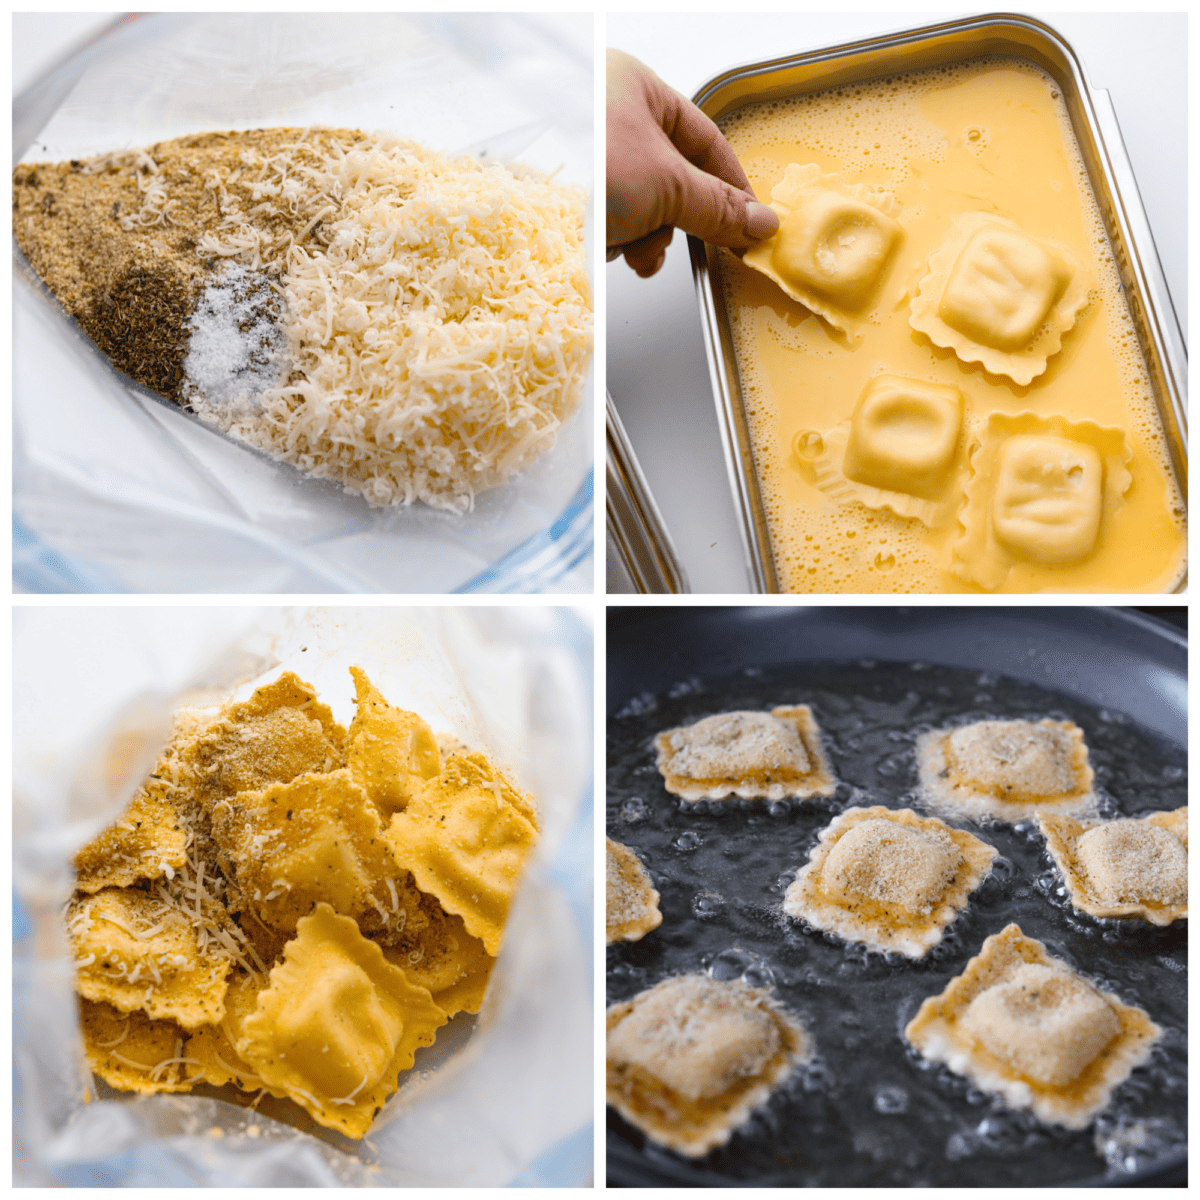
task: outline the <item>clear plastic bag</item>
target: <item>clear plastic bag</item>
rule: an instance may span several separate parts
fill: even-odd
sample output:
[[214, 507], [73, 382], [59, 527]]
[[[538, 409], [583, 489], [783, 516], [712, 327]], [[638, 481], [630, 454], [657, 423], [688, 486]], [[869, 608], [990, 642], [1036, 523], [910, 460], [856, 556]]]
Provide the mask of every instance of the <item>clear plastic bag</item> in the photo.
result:
[[[550, 608], [368, 609], [100, 608], [19, 609], [14, 628], [14, 856], [14, 1178], [25, 1185], [174, 1186], [492, 1186], [518, 1184], [584, 1185], [592, 1166], [591, 763], [591, 637], [570, 611]], [[317, 1138], [223, 1101], [194, 1094], [141, 1096], [101, 1090], [109, 1099], [82, 1100], [97, 1089], [84, 1065], [61, 909], [73, 886], [68, 864], [74, 851], [113, 820], [154, 758], [179, 703], [247, 695], [256, 684], [290, 668], [314, 686], [344, 724], [354, 715], [349, 664], [360, 663], [386, 697], [502, 763], [543, 806], [543, 837], [522, 881], [482, 1012], [454, 1018], [416, 1062], [361, 1144], [326, 1129]]]
[[[515, 481], [479, 495], [474, 511], [461, 517], [424, 508], [371, 510], [359, 499], [244, 446], [153, 394], [130, 388], [56, 306], [20, 258], [14, 292], [14, 515], [18, 518], [13, 567], [18, 591], [326, 593], [589, 590], [592, 515], [591, 381], [581, 410], [564, 424], [555, 449]], [[44, 76], [14, 101], [14, 152], [26, 160], [61, 161], [206, 130], [313, 123], [395, 131], [436, 149], [518, 160], [590, 189], [592, 178], [591, 16], [476, 14], [161, 14], [131, 18]]]

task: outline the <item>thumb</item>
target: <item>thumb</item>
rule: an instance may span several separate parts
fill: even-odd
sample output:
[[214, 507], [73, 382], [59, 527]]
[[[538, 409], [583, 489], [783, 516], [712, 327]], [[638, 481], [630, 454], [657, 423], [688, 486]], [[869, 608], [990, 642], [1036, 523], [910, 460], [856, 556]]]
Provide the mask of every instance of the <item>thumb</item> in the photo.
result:
[[777, 215], [767, 206], [755, 200], [752, 193], [742, 191], [693, 165], [681, 156], [677, 156], [665, 221], [711, 244], [736, 248], [745, 248], [777, 231], [779, 223]]

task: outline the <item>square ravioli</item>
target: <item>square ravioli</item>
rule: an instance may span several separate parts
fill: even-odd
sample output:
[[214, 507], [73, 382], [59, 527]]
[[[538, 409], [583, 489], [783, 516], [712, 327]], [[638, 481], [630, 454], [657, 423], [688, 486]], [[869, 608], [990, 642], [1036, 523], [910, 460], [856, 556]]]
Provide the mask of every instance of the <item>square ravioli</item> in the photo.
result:
[[398, 865], [411, 872], [420, 890], [437, 897], [445, 912], [460, 915], [468, 932], [483, 942], [489, 955], [498, 954], [504, 925], [525, 864], [538, 839], [537, 813], [533, 799], [520, 792], [482, 755], [450, 756], [437, 777], [422, 784], [404, 810], [394, 815], [383, 836]]
[[662, 923], [662, 915], [659, 909], [660, 894], [654, 889], [647, 869], [629, 848], [611, 839], [606, 839], [606, 944], [610, 945], [618, 941], [637, 941]]
[[941, 941], [944, 931], [967, 905], [969, 896], [989, 874], [996, 849], [965, 831], [956, 830], [935, 818], [923, 818], [911, 811], [876, 807], [847, 809], [819, 834], [819, 842], [785, 894], [784, 913], [871, 949], [920, 958]]
[[165, 754], [117, 822], [76, 853], [75, 864], [78, 891], [93, 893], [109, 887], [127, 887], [145, 879], [157, 879], [180, 870], [187, 860], [187, 834], [171, 796], [172, 786], [158, 775], [165, 770]]
[[1028, 344], [1070, 282], [1071, 272], [1056, 254], [1022, 232], [989, 224], [974, 231], [948, 277], [937, 314], [948, 325], [985, 346], [1011, 353]]
[[153, 1020], [140, 1011], [123, 1012], [109, 1004], [80, 998], [80, 1024], [89, 1069], [115, 1089], [144, 1093], [190, 1091], [197, 1073], [188, 1074], [184, 1069], [199, 1064], [183, 1052], [188, 1033], [172, 1020]]
[[422, 908], [426, 910], [429, 921], [419, 932], [392, 945], [381, 945], [386, 960], [403, 971], [413, 983], [429, 991], [435, 1003], [450, 1017], [460, 1012], [479, 1013], [495, 959], [488, 954], [482, 941], [468, 933], [462, 917], [444, 912], [433, 897], [423, 897]]
[[417, 714], [390, 705], [359, 666], [352, 666], [350, 670], [355, 683], [357, 711], [347, 737], [347, 765], [383, 818], [405, 808], [416, 786], [440, 773], [439, 747], [430, 728]]
[[839, 330], [849, 331], [877, 292], [901, 235], [901, 227], [892, 214], [898, 208], [892, 195], [861, 185], [847, 185], [838, 176], [823, 174], [816, 164], [788, 164], [782, 179], [772, 187], [770, 206], [781, 219], [777, 233], [747, 250], [742, 262], [774, 280], [786, 293]]
[[320, 703], [311, 687], [291, 672], [284, 672], [278, 680], [257, 689], [247, 701], [228, 705], [215, 720], [188, 745], [183, 755], [191, 790], [206, 810], [242, 791], [258, 790], [277, 782], [287, 783], [306, 773], [331, 771], [344, 766], [346, 732], [333, 718], [328, 707]]
[[945, 816], [981, 821], [996, 820], [1013, 823], [1042, 812], [1082, 814], [1093, 808], [1092, 773], [1082, 729], [1071, 723], [1046, 719], [1039, 722], [1020, 720], [995, 720], [976, 722], [953, 729], [934, 730], [919, 737], [916, 744], [920, 786], [925, 805]]
[[366, 928], [374, 928], [378, 916], [385, 924], [398, 899], [410, 913], [417, 907], [414, 889], [407, 885], [407, 872], [397, 867], [383, 841], [379, 815], [348, 767], [324, 774], [308, 774], [252, 792], [243, 792], [214, 806], [211, 826], [226, 872], [235, 878], [249, 908], [262, 923], [287, 934], [295, 930], [297, 921], [323, 900], [338, 912], [362, 919]]
[[812, 1051], [809, 1037], [799, 1022], [774, 999], [769, 989], [756, 989], [741, 981], [719, 982], [701, 973], [670, 977], [625, 1003], [612, 1006], [607, 1013], [607, 1102], [651, 1139], [688, 1157], [699, 1157], [726, 1143], [730, 1137]]
[[808, 706], [782, 707], [766, 712], [740, 711], [719, 714], [688, 725], [659, 733], [655, 739], [658, 767], [668, 791], [686, 800], [723, 799], [733, 794], [744, 799], [778, 799], [833, 794], [836, 784], [826, 760], [816, 719]]
[[1188, 917], [1188, 811], [1185, 807], [1136, 819], [1079, 821], [1063, 815], [1039, 815], [1039, 823], [1048, 851], [1064, 877], [1073, 907], [1098, 917], [1138, 917], [1161, 927]]
[[433, 1044], [436, 1032], [448, 1019], [425, 988], [412, 984], [404, 973], [386, 961], [379, 947], [364, 937], [353, 920], [337, 915], [329, 905], [321, 903], [297, 924], [297, 937], [288, 943], [283, 962], [271, 969], [268, 987], [258, 993], [255, 1010], [242, 1023], [236, 1053], [273, 1092], [281, 1093], [306, 1109], [318, 1123], [360, 1138], [396, 1087], [398, 1074], [412, 1066], [417, 1049]]
[[964, 531], [953, 547], [952, 571], [965, 581], [990, 590], [1003, 585], [1012, 569], [1076, 566], [1102, 550], [1104, 526], [1121, 507], [1133, 480], [1128, 468], [1133, 455], [1120, 428], [1103, 428], [1091, 422], [1072, 422], [1056, 414], [992, 413], [968, 451], [970, 474], [964, 489], [966, 500], [958, 516]]
[[1064, 963], [1051, 957], [1039, 941], [1024, 936], [1017, 925], [1011, 924], [985, 941], [979, 955], [938, 995], [926, 998], [903, 1035], [929, 1061], [943, 1063], [984, 1091], [1001, 1097], [1009, 1108], [1030, 1108], [1041, 1121], [1081, 1130], [1109, 1103], [1113, 1092], [1148, 1056], [1162, 1032], [1141, 1009], [1123, 1004], [1116, 996], [1097, 987]]
[[89, 896], [76, 897], [67, 908], [66, 922], [75, 955], [76, 989], [84, 999], [108, 1003], [123, 1013], [141, 1009], [153, 1020], [171, 1020], [188, 1029], [220, 1021], [224, 1014], [224, 998], [232, 962], [226, 954], [199, 937], [196, 917], [144, 892], [126, 888], [107, 888]]
[[1006, 376], [1022, 387], [1046, 371], [1048, 359], [1061, 349], [1063, 335], [1071, 329], [1089, 297], [1090, 277], [1067, 248], [1053, 239], [1033, 237], [1009, 219], [991, 213], [971, 212], [958, 215], [942, 245], [929, 257], [928, 270], [911, 302], [909, 324], [938, 347], [952, 349], [963, 363], [979, 362], [992, 374]]
[[887, 508], [901, 516], [919, 519], [931, 528], [949, 519], [959, 498], [953, 485], [958, 477], [964, 406], [963, 394], [955, 387], [882, 373], [871, 380], [858, 401], [851, 419], [828, 431], [802, 430], [793, 438], [793, 452], [800, 463], [811, 466], [818, 489], [841, 503], [857, 502], [873, 509]]

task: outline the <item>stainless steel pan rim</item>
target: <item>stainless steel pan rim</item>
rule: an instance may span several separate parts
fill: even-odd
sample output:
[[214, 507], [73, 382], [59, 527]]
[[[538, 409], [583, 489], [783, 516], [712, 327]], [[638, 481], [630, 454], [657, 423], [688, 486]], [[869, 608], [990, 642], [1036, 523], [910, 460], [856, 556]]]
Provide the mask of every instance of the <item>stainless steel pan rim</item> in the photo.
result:
[[[971, 17], [732, 67], [707, 81], [692, 98], [713, 120], [756, 100], [828, 89], [856, 79], [869, 79], [990, 54], [1006, 54], [1026, 58], [1045, 68], [1061, 85], [1128, 293], [1181, 494], [1187, 496], [1186, 346], [1109, 93], [1090, 87], [1074, 48], [1050, 26], [1030, 16], [1001, 13]], [[752, 591], [771, 594], [780, 590], [755, 471], [723, 298], [711, 269], [708, 246], [689, 235], [689, 250], [718, 423], [742, 539], [744, 560]], [[1186, 576], [1174, 590], [1186, 592]]]

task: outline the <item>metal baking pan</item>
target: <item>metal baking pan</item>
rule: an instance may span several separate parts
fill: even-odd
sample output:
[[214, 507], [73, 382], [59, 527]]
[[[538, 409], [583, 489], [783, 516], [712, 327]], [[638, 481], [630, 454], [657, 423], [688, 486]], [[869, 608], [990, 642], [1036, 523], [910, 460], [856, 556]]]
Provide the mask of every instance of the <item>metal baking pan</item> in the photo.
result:
[[641, 593], [682, 593], [691, 591], [687, 579], [611, 396], [607, 396], [607, 591], [612, 592]]
[[[848, 982], [835, 968], [797, 989], [784, 978], [823, 961], [821, 939], [801, 934], [798, 949], [786, 946], [787, 933], [759, 919], [771, 903], [747, 860], [725, 857], [749, 837], [765, 855], [778, 844], [802, 863], [806, 829], [826, 823], [829, 814], [744, 812], [688, 817], [690, 842], [677, 841], [678, 804], [660, 788], [649, 738], [689, 705], [698, 711], [736, 707], [730, 689], [820, 688], [819, 678], [902, 671], [925, 703], [939, 690], [938, 667], [969, 671], [967, 704], [987, 704], [975, 691], [1030, 686], [1089, 725], [1098, 764], [1111, 729], [1138, 730], [1178, 762], [1187, 763], [1187, 610], [1163, 612], [1168, 621], [1130, 608], [946, 606], [908, 608], [769, 605], [753, 607], [614, 607], [608, 612], [606, 709], [610, 730], [607, 818], [610, 836], [640, 849], [662, 894], [663, 926], [642, 940], [608, 948], [610, 999], [701, 963], [699, 946], [686, 929], [694, 887], [727, 891], [729, 917], [709, 914], [703, 925], [728, 950], [767, 946], [767, 965], [804, 1018], [842, 1035], [866, 1025], [857, 1051], [825, 1041], [826, 1066], [836, 1080], [851, 1055], [882, 1077], [896, 1051], [892, 1023], [863, 1017], [876, 992], [890, 987], [885, 969]], [[655, 1146], [610, 1110], [607, 1139], [608, 1186], [792, 1186], [809, 1166], [805, 1139], [827, 1137], [846, 1147], [840, 1171], [858, 1176], [853, 1184], [823, 1180], [821, 1186], [894, 1185], [893, 1171], [907, 1157], [921, 1155], [925, 1175], [938, 1174], [937, 1186], [978, 1186], [989, 1170], [1016, 1175], [1024, 1155], [1037, 1153], [1053, 1178], [995, 1179], [986, 1186], [1185, 1186], [1187, 1150], [1180, 1143], [1110, 1165], [1083, 1146], [1093, 1134], [1072, 1134], [1048, 1146], [1037, 1139], [1056, 1136], [1031, 1122], [1023, 1140], [984, 1152], [970, 1177], [952, 1178], [972, 1165], [952, 1152], [945, 1128], [920, 1124], [938, 1103], [962, 1103], [955, 1119], [968, 1126], [992, 1115], [977, 1095], [948, 1100], [946, 1082], [925, 1081], [901, 1064], [894, 1080], [910, 1091], [917, 1130], [901, 1129], [882, 1143], [863, 1125], [872, 1097], [844, 1081], [841, 1098], [815, 1110], [826, 1132], [805, 1125], [809, 1110], [787, 1098], [722, 1149], [701, 1160], [688, 1160]], [[904, 773], [857, 771], [855, 741], [887, 736], [878, 697], [872, 697], [871, 718], [849, 738], [827, 732], [831, 755], [848, 791], [833, 805], [879, 803], [901, 808]], [[1013, 855], [1015, 891], [1034, 929], [1040, 921], [1053, 942], [1075, 938], [1070, 917], [1026, 885], [1039, 848], [1030, 843]], [[800, 1169], [756, 1171], [772, 1138], [789, 1144]], [[964, 943], [942, 973], [955, 969], [990, 928], [984, 922]], [[1116, 957], [1155, 955], [1136, 929]], [[1162, 793], [1152, 781], [1164, 758], [1156, 756], [1139, 788]], [[1171, 936], [1174, 955], [1186, 962], [1185, 927]], [[1168, 786], [1186, 803], [1186, 778], [1172, 773]], [[1109, 785], [1129, 795], [1129, 780], [1106, 774]], [[638, 792], [638, 813], [626, 816], [629, 789]], [[930, 980], [926, 967], [913, 967], [914, 980]], [[721, 880], [722, 869], [734, 877], [732, 893]], [[851, 793], [865, 787], [869, 801]]]
[[[715, 121], [746, 105], [986, 56], [1011, 56], [1031, 61], [1049, 73], [1061, 87], [1073, 127], [1112, 244], [1182, 495], [1187, 493], [1186, 347], [1109, 94], [1088, 84], [1080, 59], [1068, 42], [1044, 22], [1022, 15], [992, 14], [941, 23], [927, 27], [734, 67], [708, 81], [692, 98]], [[755, 592], [780, 591], [756, 475], [728, 317], [713, 266], [715, 250], [692, 236], [688, 241], [717, 413], [748, 571]], [[1186, 578], [1176, 590], [1186, 590]]]

